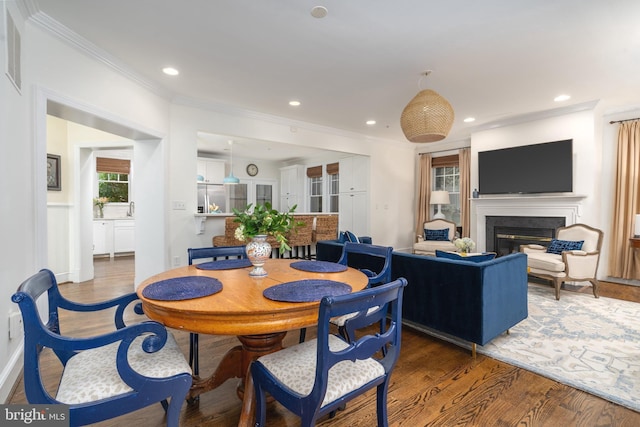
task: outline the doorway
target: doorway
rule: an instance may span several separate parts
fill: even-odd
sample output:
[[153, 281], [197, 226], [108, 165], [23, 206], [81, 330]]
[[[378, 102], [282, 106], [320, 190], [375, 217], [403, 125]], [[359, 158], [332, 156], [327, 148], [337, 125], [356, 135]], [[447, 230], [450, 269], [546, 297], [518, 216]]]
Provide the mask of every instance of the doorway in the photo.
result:
[[[46, 186], [39, 186], [34, 193], [37, 207], [35, 236], [39, 244], [36, 256], [39, 264], [52, 267], [51, 263], [56, 262], [54, 272], [58, 281], [82, 282], [93, 278], [93, 198], [96, 172], [94, 150], [129, 149], [133, 151], [132, 166], [136, 171], [137, 186], [133, 188], [133, 198], [136, 202], [136, 218], [145, 224], [141, 227], [137, 227], [134, 252], [143, 251], [144, 255], [135, 258], [136, 284], [152, 274], [166, 268], [168, 257], [165, 250], [166, 220], [162, 207], [164, 203], [164, 160], [162, 139], [154, 134], [137, 130], [138, 127], [122, 119], [40, 89], [37, 99], [35, 154], [37, 165], [38, 182], [46, 182], [46, 156], [50, 147], [47, 143], [47, 117], [52, 117], [101, 132], [118, 136], [120, 141], [97, 141], [90, 142], [77, 138], [74, 145], [65, 147], [62, 163], [68, 162], [62, 178], [62, 193], [67, 190], [62, 202], [51, 202]], [[53, 258], [50, 254], [64, 254]]]

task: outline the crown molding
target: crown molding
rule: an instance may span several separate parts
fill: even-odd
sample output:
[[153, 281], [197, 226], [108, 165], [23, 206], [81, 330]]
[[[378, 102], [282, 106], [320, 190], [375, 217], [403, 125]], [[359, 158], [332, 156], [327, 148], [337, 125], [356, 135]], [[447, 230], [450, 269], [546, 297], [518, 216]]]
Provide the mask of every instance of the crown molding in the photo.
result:
[[469, 129], [471, 134], [481, 131], [509, 126], [554, 117], [585, 111], [592, 111], [601, 100], [595, 100], [587, 102], [572, 105], [553, 109], [534, 112], [510, 117], [500, 120], [489, 122]]
[[172, 94], [169, 90], [146, 78], [136, 72], [118, 59], [79, 35], [70, 29], [44, 13], [38, 10], [33, 0], [23, 0], [30, 14], [28, 19], [36, 26], [76, 49], [87, 56], [95, 59], [145, 89], [165, 99], [169, 100]]

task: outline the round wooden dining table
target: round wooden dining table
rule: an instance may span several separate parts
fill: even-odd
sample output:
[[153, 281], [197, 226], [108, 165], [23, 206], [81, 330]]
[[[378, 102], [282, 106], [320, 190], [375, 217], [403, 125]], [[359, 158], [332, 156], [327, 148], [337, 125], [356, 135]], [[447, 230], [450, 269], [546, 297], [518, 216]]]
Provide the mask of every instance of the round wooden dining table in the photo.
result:
[[[263, 265], [268, 274], [264, 277], [248, 276], [252, 267], [221, 270], [198, 269], [195, 265], [180, 267], [152, 276], [141, 283], [137, 290], [145, 314], [151, 319], [159, 322], [170, 328], [203, 334], [236, 335], [241, 344], [227, 352], [212, 375], [207, 378], [195, 377], [187, 401], [192, 401], [200, 394], [216, 388], [231, 378], [241, 378], [237, 391], [243, 403], [239, 425], [245, 426], [253, 425], [255, 406], [253, 385], [248, 369], [251, 362], [261, 356], [282, 349], [282, 343], [287, 331], [317, 325], [319, 301], [305, 302], [281, 302], [266, 298], [262, 293], [268, 288], [280, 284], [308, 279], [313, 280], [327, 280], [348, 284], [353, 292], [364, 289], [368, 282], [367, 275], [352, 267], [340, 272], [311, 272], [293, 268], [289, 265], [300, 260], [290, 259], [270, 259]], [[161, 281], [192, 276], [203, 276], [217, 279], [222, 285], [222, 290], [211, 295], [181, 300], [166, 300], [147, 298], [142, 294], [145, 288]]]

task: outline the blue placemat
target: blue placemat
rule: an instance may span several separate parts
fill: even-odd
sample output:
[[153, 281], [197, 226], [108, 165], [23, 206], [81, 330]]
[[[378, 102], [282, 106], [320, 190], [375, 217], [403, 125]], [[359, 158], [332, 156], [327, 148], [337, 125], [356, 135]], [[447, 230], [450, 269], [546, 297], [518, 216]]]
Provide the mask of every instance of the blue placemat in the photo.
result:
[[143, 289], [142, 294], [145, 298], [158, 300], [173, 301], [190, 299], [212, 295], [222, 290], [222, 284], [218, 279], [200, 276], [188, 276], [163, 280], [149, 285]]
[[290, 264], [291, 267], [300, 270], [310, 272], [318, 272], [322, 273], [339, 272], [346, 271], [348, 266], [332, 262], [324, 261], [298, 261]]
[[249, 267], [252, 265], [249, 259], [226, 259], [222, 260], [201, 263], [196, 265], [196, 268], [204, 270], [218, 270], [237, 269]]
[[263, 295], [270, 300], [286, 302], [306, 302], [319, 301], [325, 296], [337, 296], [351, 293], [352, 287], [344, 283], [329, 280], [311, 279], [306, 279], [297, 281], [289, 282], [273, 286], [264, 290]]

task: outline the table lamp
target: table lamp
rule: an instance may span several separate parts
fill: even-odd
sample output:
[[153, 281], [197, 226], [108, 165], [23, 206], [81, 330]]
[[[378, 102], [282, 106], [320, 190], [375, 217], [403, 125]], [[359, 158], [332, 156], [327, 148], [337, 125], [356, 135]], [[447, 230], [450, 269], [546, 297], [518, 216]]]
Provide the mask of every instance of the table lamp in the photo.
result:
[[450, 200], [448, 191], [431, 191], [430, 204], [433, 205], [438, 205], [438, 209], [437, 213], [433, 215], [433, 219], [444, 219], [445, 215], [441, 211], [441, 204], [450, 204]]
[[634, 237], [636, 238], [640, 238], [640, 214], [636, 214], [635, 217], [635, 228]]

